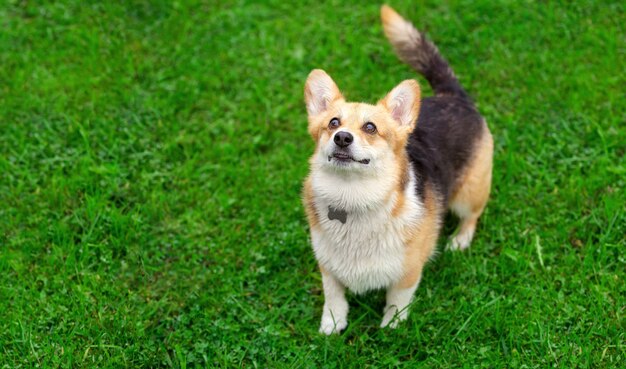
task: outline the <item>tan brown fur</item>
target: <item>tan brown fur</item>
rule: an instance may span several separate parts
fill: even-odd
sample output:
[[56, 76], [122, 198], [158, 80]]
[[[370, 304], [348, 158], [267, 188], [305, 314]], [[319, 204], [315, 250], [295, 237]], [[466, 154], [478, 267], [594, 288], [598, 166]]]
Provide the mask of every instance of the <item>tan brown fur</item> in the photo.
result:
[[477, 143], [472, 157], [468, 163], [466, 169], [461, 177], [457, 182], [458, 184], [451, 198], [451, 208], [462, 206], [467, 208], [477, 219], [484, 209], [488, 200], [491, 186], [492, 172], [493, 139], [491, 134], [485, 125], [484, 133]]
[[404, 191], [406, 186], [409, 181], [409, 177], [408, 166], [409, 165], [408, 158], [403, 148], [401, 151], [395, 153], [398, 160], [396, 161], [397, 165], [397, 171], [399, 178], [397, 185], [395, 190], [390, 192], [388, 199], [389, 200], [393, 194], [396, 194], [396, 201], [392, 210], [392, 215], [394, 218], [400, 215], [404, 209], [405, 203], [405, 195]]
[[399, 179], [397, 188], [399, 192], [403, 194], [406, 186], [410, 180], [408, 166], [409, 168], [409, 162], [406, 153], [402, 153], [402, 155], [397, 156], [400, 158], [398, 165], [400, 177]]
[[310, 181], [310, 179], [307, 179], [304, 184], [302, 195], [303, 202], [305, 209], [310, 228], [317, 228], [319, 224], [319, 215], [318, 215], [314, 205], [314, 197]]
[[423, 268], [426, 263], [433, 254], [435, 250], [440, 228], [440, 216], [443, 210], [431, 186], [427, 185], [425, 188], [424, 205], [425, 213], [418, 227], [409, 230], [406, 236], [406, 246], [405, 263], [404, 267], [405, 273], [404, 277], [397, 283], [397, 287], [402, 288], [408, 288], [414, 285], [420, 280]]
[[395, 192], [397, 195], [396, 201], [392, 210], [392, 217], [396, 218], [401, 214], [404, 209], [406, 200], [404, 193], [399, 190]]
[[485, 124], [484, 130], [482, 135], [474, 147], [474, 151], [462, 175], [459, 179], [450, 201], [450, 209], [459, 216], [460, 222], [458, 230], [455, 236], [453, 237], [449, 246], [453, 249], [464, 249], [469, 247], [476, 228], [477, 222], [485, 207], [489, 197], [491, 184], [492, 170], [493, 140], [491, 135]]

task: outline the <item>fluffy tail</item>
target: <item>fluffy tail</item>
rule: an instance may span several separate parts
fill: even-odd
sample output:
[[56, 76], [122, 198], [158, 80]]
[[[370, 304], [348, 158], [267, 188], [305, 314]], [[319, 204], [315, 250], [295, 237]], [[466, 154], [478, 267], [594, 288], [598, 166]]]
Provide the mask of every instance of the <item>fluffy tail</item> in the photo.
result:
[[403, 18], [389, 6], [383, 5], [381, 9], [381, 17], [385, 34], [393, 46], [400, 59], [412, 67], [420, 73], [428, 80], [436, 95], [451, 95], [463, 97], [467, 97], [466, 93], [463, 89], [446, 60], [440, 54], [436, 46], [430, 41], [408, 21]]

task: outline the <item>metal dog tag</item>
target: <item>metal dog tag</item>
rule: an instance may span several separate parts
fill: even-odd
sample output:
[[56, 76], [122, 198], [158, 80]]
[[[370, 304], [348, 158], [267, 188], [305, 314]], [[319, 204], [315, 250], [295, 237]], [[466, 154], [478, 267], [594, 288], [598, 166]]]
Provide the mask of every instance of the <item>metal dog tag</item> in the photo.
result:
[[347, 213], [345, 210], [341, 210], [335, 209], [330, 206], [328, 208], [328, 219], [331, 220], [338, 220], [343, 224], [345, 224], [347, 220]]

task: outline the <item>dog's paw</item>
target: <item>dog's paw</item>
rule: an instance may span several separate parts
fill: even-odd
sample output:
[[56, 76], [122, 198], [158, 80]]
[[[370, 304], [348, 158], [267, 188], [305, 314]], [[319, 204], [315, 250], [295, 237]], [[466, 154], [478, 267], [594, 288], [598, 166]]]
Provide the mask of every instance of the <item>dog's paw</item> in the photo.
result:
[[381, 323], [380, 327], [383, 328], [388, 328], [393, 329], [397, 328], [397, 327], [399, 323], [399, 319], [396, 319], [392, 314], [389, 318], [386, 314]]
[[399, 323], [407, 319], [408, 314], [405, 309], [398, 313], [397, 307], [393, 306], [388, 308], [385, 308], [385, 312], [380, 326], [382, 328], [388, 328], [395, 329]]
[[464, 232], [458, 234], [452, 238], [448, 241], [447, 249], [453, 251], [462, 251], [468, 248], [471, 244], [473, 234], [468, 232]]
[[320, 327], [319, 332], [323, 334], [328, 335], [339, 333], [347, 327], [347, 322], [344, 318], [337, 321], [330, 317], [323, 317], [321, 323]]

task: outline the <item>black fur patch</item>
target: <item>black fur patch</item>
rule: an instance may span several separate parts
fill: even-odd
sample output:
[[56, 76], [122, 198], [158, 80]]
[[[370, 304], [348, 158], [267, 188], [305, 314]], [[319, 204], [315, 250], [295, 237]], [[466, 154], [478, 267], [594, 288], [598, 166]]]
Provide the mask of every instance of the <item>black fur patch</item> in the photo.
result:
[[456, 181], [475, 150], [476, 143], [487, 127], [472, 101], [459, 82], [447, 61], [442, 57], [437, 48], [421, 31], [417, 36], [411, 36], [412, 42], [393, 42], [399, 57], [426, 78], [435, 92], [435, 96], [423, 99], [415, 130], [411, 134], [407, 146], [408, 155], [416, 171], [418, 195], [424, 199], [424, 188], [427, 183], [431, 183], [440, 196], [446, 208]]
[[417, 180], [417, 191], [423, 201], [424, 195], [424, 187], [426, 183], [431, 183], [442, 199], [446, 208], [455, 182], [475, 150], [475, 145], [485, 129], [484, 121], [471, 100], [465, 96], [440, 95], [423, 99], [415, 130], [411, 134], [407, 146], [407, 151], [411, 162], [415, 169]]

